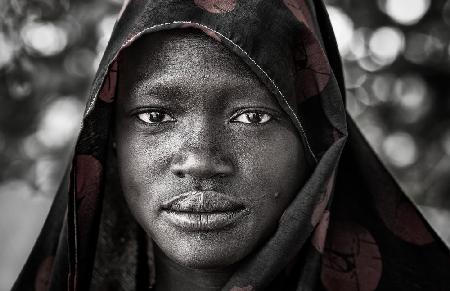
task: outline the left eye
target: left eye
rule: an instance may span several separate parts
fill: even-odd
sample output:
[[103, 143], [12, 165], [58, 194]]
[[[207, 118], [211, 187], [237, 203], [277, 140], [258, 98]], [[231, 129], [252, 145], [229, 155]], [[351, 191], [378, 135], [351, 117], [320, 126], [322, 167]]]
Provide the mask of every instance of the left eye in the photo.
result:
[[272, 119], [272, 115], [262, 112], [244, 112], [232, 118], [231, 122], [238, 122], [248, 124], [263, 124], [268, 122]]
[[175, 121], [175, 119], [168, 114], [160, 111], [147, 111], [149, 112], [145, 112], [137, 114], [137, 117], [142, 121], [149, 124], [153, 124], [169, 122]]

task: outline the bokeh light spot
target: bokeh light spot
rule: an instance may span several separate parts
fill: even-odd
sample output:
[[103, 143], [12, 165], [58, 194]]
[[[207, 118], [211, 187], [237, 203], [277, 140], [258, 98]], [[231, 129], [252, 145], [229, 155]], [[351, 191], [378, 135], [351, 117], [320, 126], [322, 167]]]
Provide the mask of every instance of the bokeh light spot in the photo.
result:
[[35, 184], [38, 190], [44, 195], [48, 196], [52, 196], [56, 192], [58, 183], [59, 181], [56, 179], [61, 177], [58, 174], [60, 170], [60, 165], [57, 160], [50, 158], [44, 156], [36, 160], [34, 169], [36, 173], [35, 177]]
[[369, 56], [367, 56], [358, 60], [358, 63], [361, 68], [369, 72], [374, 72], [382, 68], [384, 66], [379, 63], [380, 62], [375, 62], [373, 58]]
[[397, 132], [391, 134], [387, 136], [382, 145], [382, 150], [384, 154], [387, 158], [390, 163], [395, 166], [400, 168], [409, 166], [413, 164], [417, 159], [417, 152], [418, 152], [416, 143], [413, 137], [409, 134], [405, 132]]
[[48, 106], [40, 122], [38, 130], [36, 134], [38, 139], [41, 143], [49, 148], [58, 148], [63, 146], [74, 139], [81, 125], [81, 120], [83, 112], [83, 104], [73, 97], [63, 97], [58, 99]]
[[394, 80], [394, 76], [393, 76], [389, 74], [380, 74], [375, 77], [372, 83], [371, 89], [374, 96], [376, 98], [381, 102], [385, 102], [387, 101], [392, 97], [391, 92]]
[[27, 22], [24, 26], [21, 31], [21, 36], [25, 43], [27, 48], [40, 54], [44, 56], [52, 56], [57, 54], [63, 51], [66, 47], [68, 40], [67, 33], [63, 28], [59, 27], [52, 23]]
[[14, 51], [15, 49], [13, 44], [1, 31], [0, 34], [0, 68], [4, 67], [5, 66], [9, 63], [10, 63], [14, 55]]
[[353, 33], [351, 41], [348, 48], [349, 50], [350, 51], [346, 54], [342, 56], [348, 60], [355, 60], [360, 59], [366, 56], [367, 54], [367, 48], [366, 39], [367, 29], [363, 28], [357, 28]]
[[430, 6], [431, 0], [382, 0], [378, 2], [378, 3], [382, 11], [383, 11], [395, 21], [401, 24], [408, 25], [414, 24], [420, 21], [420, 20], [425, 14], [428, 10]]
[[93, 63], [93, 65], [92, 70], [97, 71], [99, 65], [104, 52], [106, 48], [114, 26], [117, 18], [117, 15], [113, 14], [115, 15], [109, 15], [105, 17], [98, 23], [97, 28], [96, 27], [98, 37], [97, 48], [97, 55]]
[[350, 17], [341, 9], [334, 6], [327, 6], [327, 10], [329, 14], [331, 22], [332, 23], [339, 49], [341, 54], [345, 55], [348, 51], [352, 40], [353, 30], [354, 24]]
[[402, 32], [398, 29], [391, 27], [382, 27], [374, 31], [369, 41], [369, 47], [375, 62], [379, 63], [381, 65], [387, 65], [392, 63], [397, 57], [399, 53], [403, 50], [404, 46], [404, 36]]
[[393, 95], [401, 113], [398, 117], [403, 121], [409, 123], [416, 122], [430, 110], [432, 103], [432, 99], [426, 81], [418, 75], [409, 75], [397, 79], [394, 86]]
[[397, 80], [395, 87], [395, 92], [399, 99], [399, 103], [402, 107], [412, 109], [416, 109], [422, 107], [427, 93], [427, 85], [421, 77], [417, 76], [409, 76]]

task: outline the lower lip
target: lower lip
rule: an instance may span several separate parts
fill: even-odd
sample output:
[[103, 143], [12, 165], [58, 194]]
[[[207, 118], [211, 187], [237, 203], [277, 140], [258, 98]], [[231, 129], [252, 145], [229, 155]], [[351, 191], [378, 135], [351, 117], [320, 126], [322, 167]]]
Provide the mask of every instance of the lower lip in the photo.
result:
[[214, 231], [222, 229], [236, 223], [237, 221], [241, 219], [246, 215], [245, 209], [240, 211], [220, 212], [203, 213], [195, 212], [183, 212], [163, 210], [164, 216], [166, 216], [170, 223], [187, 231]]

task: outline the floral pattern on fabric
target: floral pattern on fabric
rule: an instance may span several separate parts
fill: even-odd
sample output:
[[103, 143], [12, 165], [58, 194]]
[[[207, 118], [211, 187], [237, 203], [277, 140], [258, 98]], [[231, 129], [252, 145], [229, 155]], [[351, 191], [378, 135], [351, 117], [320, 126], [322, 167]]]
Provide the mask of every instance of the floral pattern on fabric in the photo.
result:
[[37, 273], [35, 281], [35, 291], [44, 291], [48, 290], [50, 283], [50, 279], [53, 267], [54, 256], [49, 256], [44, 259], [40, 264]]
[[110, 103], [114, 101], [116, 91], [117, 79], [117, 74], [118, 66], [117, 61], [116, 61], [112, 63], [112, 64], [105, 79], [103, 86], [99, 94], [99, 99], [107, 103]]
[[298, 76], [296, 80], [298, 91], [302, 99], [306, 99], [309, 97], [318, 95], [325, 87], [328, 83], [331, 75], [329, 64], [321, 46], [314, 34], [315, 28], [311, 18], [311, 14], [304, 0], [283, 0], [283, 2], [296, 18], [309, 29], [304, 32], [303, 38], [298, 41], [298, 50], [294, 57], [297, 67], [297, 72]]
[[330, 229], [323, 259], [323, 267], [321, 277], [324, 285], [328, 291], [346, 290], [349, 291], [372, 291], [376, 289], [381, 278], [382, 270], [382, 263], [380, 251], [376, 242], [368, 230], [354, 223], [337, 222]]
[[315, 207], [312, 214], [311, 221], [312, 226], [315, 226], [323, 216], [325, 208], [326, 208], [332, 193], [334, 185], [334, 179], [335, 175], [334, 172], [330, 178], [329, 178], [323, 193]]
[[312, 238], [312, 244], [319, 253], [323, 253], [325, 245], [330, 218], [330, 212], [327, 210], [325, 210], [322, 217], [316, 227], [313, 233]]
[[422, 219], [417, 211], [406, 198], [400, 196], [394, 192], [386, 192], [379, 194], [376, 198], [378, 211], [380, 212], [380, 216], [388, 229], [392, 231], [392, 233], [407, 242], [416, 245], [424, 245], [432, 243], [435, 240], [426, 227]]
[[76, 169], [77, 173], [76, 178], [76, 196], [78, 208], [77, 210], [79, 221], [89, 220], [95, 211], [95, 206], [94, 201], [100, 190], [100, 181], [102, 173], [102, 166], [96, 158], [90, 155], [78, 155], [76, 159]]

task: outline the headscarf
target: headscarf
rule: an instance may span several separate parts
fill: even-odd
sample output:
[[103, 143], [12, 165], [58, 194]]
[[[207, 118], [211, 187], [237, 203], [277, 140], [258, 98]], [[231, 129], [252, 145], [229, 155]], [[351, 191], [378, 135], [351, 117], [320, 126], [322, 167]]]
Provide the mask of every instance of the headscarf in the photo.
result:
[[273, 235], [260, 247], [244, 259], [222, 290], [362, 290], [448, 290], [450, 283], [450, 252], [378, 159], [345, 109], [345, 91], [340, 57], [326, 10], [321, 0], [132, 0], [125, 2], [90, 91], [82, 126], [70, 166], [56, 196], [40, 236], [14, 287], [14, 291], [41, 290], [124, 290], [150, 290], [156, 280], [151, 242], [132, 218], [121, 194], [115, 158], [111, 148], [111, 131], [117, 80], [120, 74], [118, 63], [120, 51], [144, 34], [158, 31], [183, 28], [199, 29], [240, 57], [266, 86], [295, 125], [302, 139], [313, 170], [303, 187], [285, 210]]

